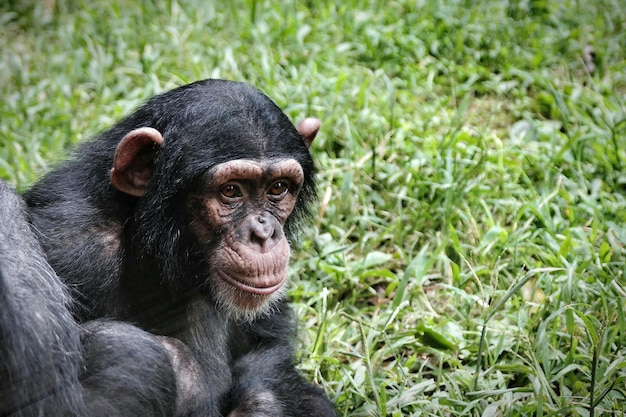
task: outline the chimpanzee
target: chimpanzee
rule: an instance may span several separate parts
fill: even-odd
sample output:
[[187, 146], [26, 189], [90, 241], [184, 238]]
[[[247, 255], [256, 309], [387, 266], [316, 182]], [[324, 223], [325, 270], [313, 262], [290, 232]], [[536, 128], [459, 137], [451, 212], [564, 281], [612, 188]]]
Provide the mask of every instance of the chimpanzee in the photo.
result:
[[[183, 86], [153, 98], [103, 134], [79, 146], [72, 157], [48, 174], [23, 195], [26, 208], [17, 203], [4, 208], [3, 218], [16, 217], [18, 226], [0, 253], [0, 327], [2, 338], [0, 353], [10, 358], [0, 371], [0, 415], [55, 410], [54, 415], [307, 416], [335, 416], [331, 402], [320, 389], [305, 381], [295, 368], [292, 318], [284, 293], [291, 242], [315, 200], [314, 167], [308, 148], [321, 126], [316, 119], [305, 119], [296, 128], [266, 95], [246, 84], [220, 80], [205, 80]], [[28, 270], [5, 263], [8, 257], [22, 259]], [[4, 189], [0, 206], [17, 198]], [[13, 388], [23, 390], [17, 397], [7, 400]]]

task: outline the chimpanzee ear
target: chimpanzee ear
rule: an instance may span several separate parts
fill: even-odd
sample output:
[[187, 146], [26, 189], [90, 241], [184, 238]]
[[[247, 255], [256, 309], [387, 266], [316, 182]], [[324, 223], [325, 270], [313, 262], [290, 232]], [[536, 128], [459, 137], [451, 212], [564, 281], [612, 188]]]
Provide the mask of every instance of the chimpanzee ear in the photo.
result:
[[302, 137], [307, 147], [310, 147], [313, 141], [320, 129], [321, 125], [321, 121], [316, 118], [305, 118], [300, 122], [296, 128]]
[[154, 159], [163, 140], [161, 133], [156, 129], [148, 127], [142, 127], [131, 131], [125, 135], [118, 145], [114, 158], [113, 167], [111, 171], [111, 182], [116, 189], [132, 196], [141, 197], [146, 194], [151, 179]]

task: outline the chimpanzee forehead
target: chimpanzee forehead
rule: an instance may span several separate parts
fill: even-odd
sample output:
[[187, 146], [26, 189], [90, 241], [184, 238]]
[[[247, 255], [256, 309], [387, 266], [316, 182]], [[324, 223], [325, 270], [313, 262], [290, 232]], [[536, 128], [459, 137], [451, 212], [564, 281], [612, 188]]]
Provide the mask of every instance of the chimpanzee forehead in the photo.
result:
[[210, 183], [214, 185], [219, 185], [230, 181], [241, 180], [262, 181], [267, 179], [282, 178], [287, 178], [299, 184], [303, 182], [304, 176], [302, 167], [295, 159], [287, 158], [282, 159], [272, 159], [261, 161], [242, 159], [233, 160], [219, 164], [211, 168], [207, 173]]

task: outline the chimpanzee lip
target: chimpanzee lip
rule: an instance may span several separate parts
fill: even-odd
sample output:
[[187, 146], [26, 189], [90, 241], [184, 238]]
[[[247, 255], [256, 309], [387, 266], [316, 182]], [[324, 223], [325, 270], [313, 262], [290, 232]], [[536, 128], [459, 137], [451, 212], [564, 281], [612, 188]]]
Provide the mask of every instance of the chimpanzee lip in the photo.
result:
[[265, 296], [270, 295], [278, 290], [283, 285], [286, 280], [286, 276], [285, 276], [279, 280], [272, 280], [269, 285], [260, 285], [256, 283], [256, 279], [252, 278], [240, 279], [233, 276], [223, 271], [219, 273], [220, 278], [227, 283], [245, 292]]

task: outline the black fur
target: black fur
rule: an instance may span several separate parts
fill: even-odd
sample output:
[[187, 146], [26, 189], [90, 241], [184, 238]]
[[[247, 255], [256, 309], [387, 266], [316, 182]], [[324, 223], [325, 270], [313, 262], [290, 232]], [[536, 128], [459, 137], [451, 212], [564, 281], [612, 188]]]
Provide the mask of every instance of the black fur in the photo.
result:
[[27, 416], [52, 415], [58, 412], [62, 415], [85, 415], [79, 386], [80, 354], [79, 327], [73, 320], [69, 311], [71, 301], [63, 285], [47, 263], [39, 244], [29, 228], [24, 203], [4, 182], [0, 182], [0, 416], [19, 415]]
[[[25, 276], [15, 265], [3, 266], [0, 286], [2, 343], [0, 352], [15, 359], [0, 371], [26, 386], [23, 397], [0, 402], [0, 411], [7, 415], [40, 396], [60, 415], [130, 415], [257, 416], [335, 416], [333, 408], [324, 394], [297, 374], [292, 343], [294, 327], [286, 300], [280, 301], [271, 312], [250, 321], [236, 320], [216, 306], [208, 270], [207, 248], [198, 244], [191, 229], [186, 197], [196, 188], [203, 173], [216, 164], [239, 158], [262, 160], [288, 157], [299, 161], [306, 177], [297, 203], [284, 228], [291, 241], [315, 198], [314, 165], [303, 139], [285, 115], [267, 96], [245, 84], [206, 79], [157, 96], [99, 137], [78, 147], [73, 157], [47, 175], [24, 195], [28, 207], [25, 212], [18, 201], [1, 212], [5, 218], [28, 215], [54, 274], [44, 260], [24, 218], [20, 229], [12, 233], [5, 253], [0, 253], [0, 263], [11, 257], [28, 258], [34, 270]], [[116, 146], [127, 132], [145, 125], [159, 130], [165, 139], [154, 162], [152, 181], [144, 198], [131, 197], [113, 188], [109, 177]], [[51, 287], [50, 294], [32, 293], [22, 306], [14, 294], [38, 282]], [[36, 326], [18, 324], [48, 308], [57, 310]], [[33, 374], [46, 369], [51, 371], [38, 382], [31, 382]], [[4, 190], [1, 203], [16, 200], [14, 195]], [[2, 385], [2, 394], [14, 392], [13, 385]], [[15, 249], [13, 242], [33, 246]], [[25, 345], [32, 345], [34, 352], [24, 352]], [[178, 392], [173, 391], [172, 382], [178, 380]]]
[[110, 417], [136, 415], [172, 415], [175, 409], [176, 389], [173, 370], [166, 350], [155, 336], [131, 325], [117, 322], [100, 320], [88, 322], [82, 327], [74, 320], [70, 312], [72, 304], [65, 287], [48, 264], [40, 246], [30, 228], [24, 203], [4, 182], [0, 181], [0, 359], [0, 416], [71, 416], [106, 415]]

